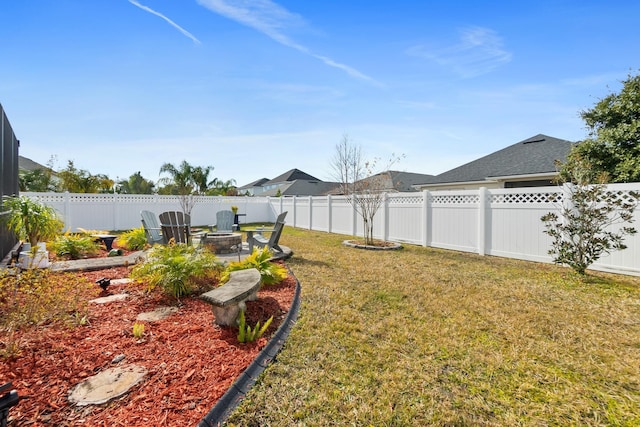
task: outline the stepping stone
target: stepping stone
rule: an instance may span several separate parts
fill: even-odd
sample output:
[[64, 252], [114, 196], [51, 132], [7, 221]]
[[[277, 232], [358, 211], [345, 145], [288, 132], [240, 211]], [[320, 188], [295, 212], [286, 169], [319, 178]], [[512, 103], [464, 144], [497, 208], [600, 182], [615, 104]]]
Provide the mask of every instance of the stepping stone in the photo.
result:
[[112, 302], [125, 300], [128, 296], [128, 294], [120, 293], [122, 294], [116, 294], [104, 297], [93, 299], [89, 301], [90, 303], [103, 304], [111, 303]]
[[176, 307], [172, 307], [164, 306], [156, 309], [152, 311], [142, 313], [137, 316], [136, 320], [143, 321], [147, 321], [151, 322], [161, 320], [180, 310]]
[[111, 285], [126, 284], [133, 282], [133, 279], [129, 278], [124, 278], [120, 279], [113, 279], [110, 281]]
[[142, 381], [147, 373], [147, 369], [143, 367], [135, 365], [131, 365], [124, 367], [110, 368], [84, 380], [75, 386], [70, 392], [68, 398], [70, 402], [79, 406], [98, 405], [125, 394], [134, 386]]

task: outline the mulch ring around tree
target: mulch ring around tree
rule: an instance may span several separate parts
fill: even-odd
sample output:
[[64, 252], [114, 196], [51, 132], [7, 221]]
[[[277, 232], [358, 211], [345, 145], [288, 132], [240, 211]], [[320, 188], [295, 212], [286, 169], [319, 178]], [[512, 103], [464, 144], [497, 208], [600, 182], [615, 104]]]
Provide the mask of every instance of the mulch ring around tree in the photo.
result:
[[[125, 299], [104, 304], [89, 303], [85, 325], [72, 327], [61, 324], [48, 324], [15, 332], [11, 339], [20, 343], [19, 355], [0, 361], [0, 383], [12, 382], [20, 397], [20, 402], [9, 410], [9, 426], [179, 426], [196, 425], [210, 410], [236, 379], [256, 357], [285, 318], [291, 306], [296, 286], [296, 279], [291, 275], [280, 284], [263, 287], [259, 292], [259, 300], [247, 302], [247, 324], [263, 323], [273, 315], [274, 320], [263, 337], [253, 343], [239, 344], [237, 338], [237, 328], [214, 326], [211, 306], [195, 296], [182, 298], [179, 305], [159, 292], [147, 292], [144, 284], [120, 283], [114, 279], [129, 277], [130, 267], [119, 267], [99, 271], [74, 273], [85, 277], [92, 283], [101, 278], [113, 279], [105, 294], [96, 283], [86, 300], [112, 295], [127, 294]], [[110, 368], [123, 365], [135, 365], [145, 368], [147, 373], [143, 380], [122, 396], [100, 405], [76, 406], [69, 402], [69, 392], [80, 382]], [[177, 310], [164, 319], [156, 321], [136, 321], [138, 315], [165, 306], [175, 306]], [[144, 323], [144, 334], [140, 339], [133, 337], [132, 328], [135, 322]], [[9, 339], [6, 332], [0, 331], [0, 342]]]
[[374, 240], [372, 244], [366, 244], [363, 239], [359, 239], [355, 240], [347, 240], [343, 241], [343, 245], [359, 249], [374, 250], [397, 250], [402, 248], [402, 245], [400, 243], [387, 241], [378, 240]]

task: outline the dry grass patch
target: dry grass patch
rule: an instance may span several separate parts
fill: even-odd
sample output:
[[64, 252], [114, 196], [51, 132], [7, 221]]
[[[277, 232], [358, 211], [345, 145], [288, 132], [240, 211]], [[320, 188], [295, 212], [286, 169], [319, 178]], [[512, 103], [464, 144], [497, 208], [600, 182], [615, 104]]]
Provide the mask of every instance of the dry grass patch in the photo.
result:
[[289, 264], [303, 286], [303, 303], [299, 319], [276, 363], [270, 367], [230, 420], [231, 425], [254, 426], [295, 426], [352, 425], [363, 426], [490, 425], [640, 425], [640, 278], [593, 273], [585, 283], [565, 269], [554, 266], [409, 246], [400, 251], [382, 252], [357, 250], [340, 245], [344, 237], [286, 228], [281, 241], [296, 252]]

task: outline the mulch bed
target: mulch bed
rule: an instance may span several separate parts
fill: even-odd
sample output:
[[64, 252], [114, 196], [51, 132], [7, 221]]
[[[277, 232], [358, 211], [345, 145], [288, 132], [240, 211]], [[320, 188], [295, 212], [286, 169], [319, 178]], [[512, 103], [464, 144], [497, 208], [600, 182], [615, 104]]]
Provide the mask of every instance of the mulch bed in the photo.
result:
[[[132, 336], [132, 327], [138, 314], [175, 303], [157, 292], [147, 293], [141, 284], [113, 284], [108, 287], [108, 294], [129, 293], [127, 300], [105, 304], [89, 304], [88, 325], [71, 328], [56, 323], [17, 333], [21, 344], [20, 356], [0, 362], [0, 384], [10, 380], [20, 396], [20, 403], [9, 411], [9, 426], [195, 426], [204, 417], [240, 374], [256, 357], [285, 318], [292, 303], [296, 282], [291, 276], [280, 284], [261, 288], [258, 301], [247, 302], [247, 324], [254, 325], [258, 320], [262, 323], [273, 315], [274, 319], [265, 336], [253, 343], [241, 344], [237, 341], [237, 328], [214, 326], [211, 306], [196, 297], [182, 298], [178, 312], [163, 320], [145, 324], [145, 335], [140, 341]], [[149, 369], [144, 381], [122, 397], [102, 405], [82, 407], [71, 406], [67, 399], [70, 389], [83, 380], [105, 369], [125, 364], [137, 364]], [[131, 267], [119, 267], [105, 270], [78, 273], [93, 281], [103, 277], [114, 279], [127, 277]], [[105, 295], [97, 284], [93, 298]], [[113, 358], [124, 354], [124, 359], [116, 364]]]

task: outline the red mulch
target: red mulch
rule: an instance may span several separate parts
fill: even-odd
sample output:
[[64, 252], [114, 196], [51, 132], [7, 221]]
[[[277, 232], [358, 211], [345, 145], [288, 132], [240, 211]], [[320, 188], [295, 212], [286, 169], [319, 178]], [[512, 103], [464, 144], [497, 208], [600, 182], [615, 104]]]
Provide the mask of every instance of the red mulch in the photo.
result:
[[[163, 320], [151, 323], [145, 321], [145, 335], [141, 341], [132, 337], [132, 327], [137, 315], [163, 305], [176, 304], [156, 292], [147, 293], [140, 284], [109, 285], [108, 294], [127, 293], [131, 296], [123, 302], [89, 305], [89, 324], [72, 328], [57, 325], [47, 325], [21, 333], [21, 354], [13, 359], [0, 362], [0, 384], [11, 380], [20, 397], [20, 403], [9, 411], [10, 426], [196, 426], [241, 373], [255, 358], [284, 319], [291, 305], [295, 289], [295, 278], [289, 277], [282, 284], [261, 288], [258, 301], [247, 302], [247, 324], [254, 325], [259, 319], [262, 323], [273, 315], [274, 319], [265, 336], [253, 343], [241, 344], [236, 340], [237, 328], [214, 326], [211, 306], [196, 297], [183, 298], [178, 312]], [[137, 364], [149, 369], [145, 380], [122, 397], [98, 406], [76, 407], [70, 405], [67, 399], [70, 389], [86, 378], [115, 365], [111, 362], [118, 354], [126, 357], [116, 365]], [[129, 276], [128, 266], [98, 271], [79, 273], [94, 281], [101, 277], [115, 279]], [[105, 296], [97, 284], [94, 297]]]

